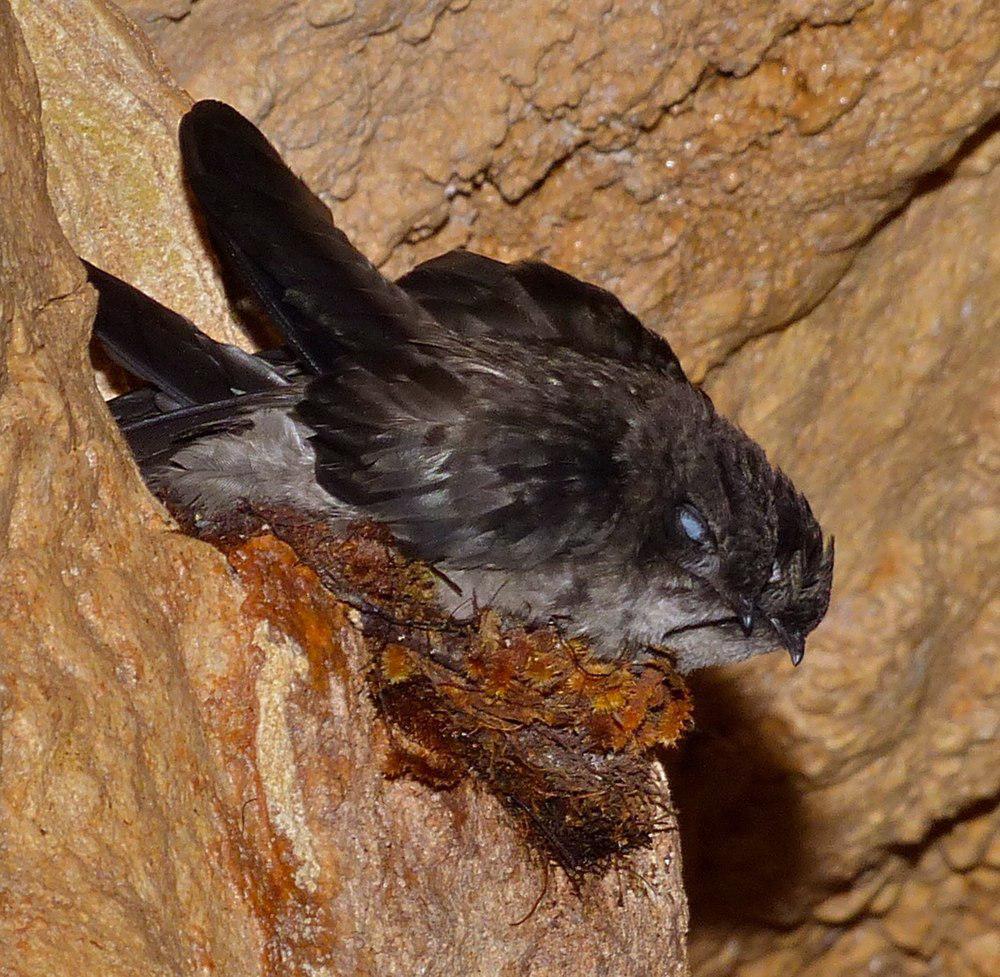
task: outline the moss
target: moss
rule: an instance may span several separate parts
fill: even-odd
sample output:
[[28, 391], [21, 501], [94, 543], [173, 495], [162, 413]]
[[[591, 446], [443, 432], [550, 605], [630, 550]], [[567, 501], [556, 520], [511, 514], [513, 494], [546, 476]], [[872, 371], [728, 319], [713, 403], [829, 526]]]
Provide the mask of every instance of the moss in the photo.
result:
[[[456, 623], [434, 601], [436, 579], [430, 567], [402, 559], [383, 527], [360, 523], [343, 537], [280, 513], [270, 513], [254, 529], [217, 540], [252, 594], [253, 608], [303, 645], [313, 669], [343, 671], [335, 634], [345, 621], [345, 602], [357, 610], [369, 652], [366, 679], [373, 698], [395, 736], [389, 774], [409, 773], [440, 787], [470, 775], [497, 796], [527, 831], [528, 838], [576, 877], [603, 868], [614, 856], [648, 844], [663, 817], [650, 788], [650, 748], [674, 743], [691, 721], [691, 702], [687, 688], [665, 659], [654, 664], [600, 660], [582, 640], [566, 638], [554, 627], [527, 628], [505, 621], [493, 610], [480, 608], [470, 620]], [[286, 543], [261, 533], [264, 524]]]

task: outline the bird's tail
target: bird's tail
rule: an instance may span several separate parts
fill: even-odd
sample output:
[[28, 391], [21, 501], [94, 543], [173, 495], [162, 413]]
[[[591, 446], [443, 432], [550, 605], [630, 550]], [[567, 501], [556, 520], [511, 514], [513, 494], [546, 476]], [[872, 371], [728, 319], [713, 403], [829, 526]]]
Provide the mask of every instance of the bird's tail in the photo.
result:
[[130, 373], [152, 385], [178, 407], [220, 402], [241, 394], [262, 392], [283, 387], [288, 382], [272, 364], [237, 347], [214, 341], [189, 321], [118, 278], [84, 261], [90, 281], [98, 291], [99, 299], [93, 330], [112, 359]]
[[282, 348], [254, 356], [236, 347], [214, 341], [189, 321], [117, 278], [84, 261], [99, 296], [94, 332], [112, 359], [130, 373], [150, 384], [115, 398], [108, 405], [142, 469], [146, 472], [180, 443], [215, 427], [239, 427], [245, 414], [266, 403], [285, 401], [292, 390], [288, 383], [300, 372]]

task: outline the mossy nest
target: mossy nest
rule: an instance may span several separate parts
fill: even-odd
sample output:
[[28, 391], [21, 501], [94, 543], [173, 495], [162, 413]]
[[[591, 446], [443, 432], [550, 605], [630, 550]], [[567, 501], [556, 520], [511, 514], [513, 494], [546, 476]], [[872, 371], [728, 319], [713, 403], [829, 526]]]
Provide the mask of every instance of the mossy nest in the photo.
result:
[[[555, 627], [525, 628], [484, 607], [458, 622], [435, 604], [436, 578], [432, 568], [402, 558], [383, 527], [359, 523], [343, 536], [332, 536], [327, 529], [270, 513], [265, 523], [316, 575], [328, 592], [357, 609], [370, 654], [366, 679], [372, 695], [393, 734], [395, 753], [389, 773], [414, 775], [443, 787], [471, 775], [498, 797], [527, 830], [531, 839], [576, 878], [607, 866], [615, 856], [646, 846], [669, 817], [653, 784], [649, 749], [676, 742], [691, 720], [691, 700], [686, 686], [665, 657], [653, 663], [598, 659], [583, 641], [563, 636]], [[230, 537], [222, 548], [244, 569], [249, 556], [246, 544]], [[272, 595], [276, 569], [270, 569]]]

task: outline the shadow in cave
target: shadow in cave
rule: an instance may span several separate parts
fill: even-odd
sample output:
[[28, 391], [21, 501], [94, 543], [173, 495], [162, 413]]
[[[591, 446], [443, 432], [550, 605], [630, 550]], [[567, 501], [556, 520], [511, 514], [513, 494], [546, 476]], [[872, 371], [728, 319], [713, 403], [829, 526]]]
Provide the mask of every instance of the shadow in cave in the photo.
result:
[[671, 788], [679, 819], [684, 865], [684, 879], [690, 907], [692, 933], [700, 928], [738, 924], [792, 925], [801, 915], [801, 895], [814, 869], [796, 772], [785, 757], [774, 718], [761, 714], [733, 679], [723, 674], [706, 672], [690, 677], [695, 704], [696, 726], [669, 761]]

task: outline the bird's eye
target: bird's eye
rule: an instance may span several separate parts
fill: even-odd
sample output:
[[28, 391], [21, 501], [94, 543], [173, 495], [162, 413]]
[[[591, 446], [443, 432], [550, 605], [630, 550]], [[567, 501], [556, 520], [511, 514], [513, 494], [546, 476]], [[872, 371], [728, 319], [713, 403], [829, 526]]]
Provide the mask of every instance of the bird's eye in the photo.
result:
[[706, 543], [709, 539], [709, 532], [708, 527], [703, 517], [694, 506], [686, 504], [679, 507], [677, 511], [677, 517], [679, 525], [684, 534], [691, 540], [698, 543]]

